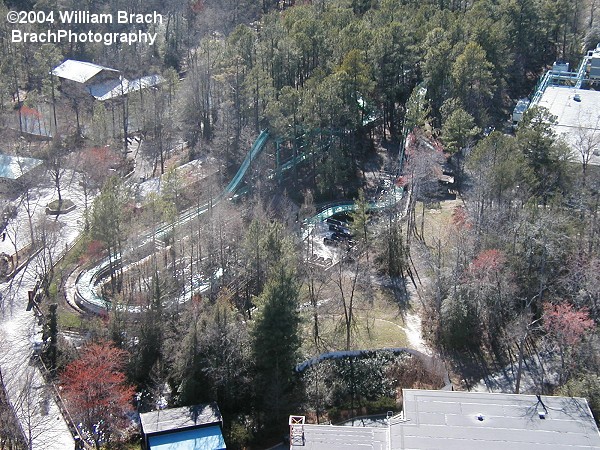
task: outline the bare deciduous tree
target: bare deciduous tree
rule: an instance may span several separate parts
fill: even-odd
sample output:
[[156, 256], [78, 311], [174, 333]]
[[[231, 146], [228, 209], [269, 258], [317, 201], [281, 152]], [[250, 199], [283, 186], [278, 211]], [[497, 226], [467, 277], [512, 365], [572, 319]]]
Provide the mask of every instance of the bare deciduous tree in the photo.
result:
[[588, 166], [592, 157], [597, 153], [600, 152], [600, 133], [596, 130], [591, 129], [580, 126], [575, 133], [575, 138], [574, 147], [581, 158], [582, 170], [582, 182], [585, 188], [587, 178]]

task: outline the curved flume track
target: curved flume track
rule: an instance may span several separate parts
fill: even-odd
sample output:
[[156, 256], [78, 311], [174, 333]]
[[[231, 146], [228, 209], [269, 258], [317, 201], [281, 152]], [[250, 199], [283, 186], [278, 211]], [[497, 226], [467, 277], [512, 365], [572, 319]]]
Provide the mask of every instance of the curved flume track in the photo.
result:
[[[175, 226], [180, 226], [198, 217], [223, 200], [232, 198], [242, 183], [252, 162], [258, 157], [264, 148], [269, 137], [269, 130], [263, 130], [256, 139], [246, 155], [240, 167], [237, 172], [221, 193], [217, 195], [205, 204], [199, 207], [194, 207], [182, 212], [175, 223], [163, 224], [153, 233], [143, 238], [140, 247], [161, 240]], [[94, 313], [102, 313], [111, 308], [111, 303], [96, 293], [96, 287], [109, 273], [109, 261], [107, 257], [89, 269], [81, 271], [77, 277], [75, 285], [75, 301], [79, 307]], [[306, 221], [312, 223], [321, 221], [338, 213], [354, 211], [356, 205], [352, 202], [345, 204], [338, 204], [325, 209]], [[382, 209], [394, 205], [403, 198], [403, 189], [394, 187], [385, 199], [369, 203], [370, 209]], [[294, 165], [298, 164], [307, 159], [308, 154], [304, 153], [281, 166], [280, 170], [284, 171]]]
[[[194, 207], [182, 212], [174, 224], [163, 224], [152, 234], [145, 237], [140, 245], [142, 246], [160, 239], [175, 226], [180, 226], [201, 215], [223, 200], [231, 197], [242, 183], [251, 164], [260, 154], [264, 148], [269, 137], [269, 132], [263, 129], [247, 153], [238, 171], [222, 192], [200, 207]], [[79, 307], [91, 312], [100, 313], [110, 308], [111, 303], [96, 293], [96, 287], [107, 274], [109, 266], [109, 259], [105, 258], [89, 269], [81, 271], [77, 277], [75, 288], [75, 301]]]

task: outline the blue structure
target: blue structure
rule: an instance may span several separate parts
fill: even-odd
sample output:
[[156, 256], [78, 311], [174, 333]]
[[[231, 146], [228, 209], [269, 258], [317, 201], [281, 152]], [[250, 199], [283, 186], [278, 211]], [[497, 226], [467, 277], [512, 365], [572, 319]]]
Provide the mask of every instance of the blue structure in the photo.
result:
[[222, 433], [222, 420], [220, 412], [216, 403], [169, 409], [140, 414], [143, 438], [143, 449], [148, 450], [224, 450], [226, 447]]

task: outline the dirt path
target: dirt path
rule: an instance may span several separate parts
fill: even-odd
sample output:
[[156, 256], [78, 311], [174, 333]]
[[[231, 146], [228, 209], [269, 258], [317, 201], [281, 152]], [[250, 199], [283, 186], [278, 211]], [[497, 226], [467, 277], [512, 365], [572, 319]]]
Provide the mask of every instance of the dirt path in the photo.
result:
[[407, 312], [405, 319], [405, 325], [404, 330], [411, 347], [429, 356], [433, 356], [433, 353], [424, 340], [422, 336], [422, 332], [421, 319], [418, 313], [413, 310]]
[[391, 321], [385, 319], [377, 318], [374, 320], [385, 322], [394, 326], [403, 331], [407, 340], [407, 347], [417, 350], [429, 356], [433, 356], [432, 352], [428, 347], [422, 337], [421, 320], [419, 315], [414, 311], [409, 311], [404, 317], [404, 326], [399, 325]]

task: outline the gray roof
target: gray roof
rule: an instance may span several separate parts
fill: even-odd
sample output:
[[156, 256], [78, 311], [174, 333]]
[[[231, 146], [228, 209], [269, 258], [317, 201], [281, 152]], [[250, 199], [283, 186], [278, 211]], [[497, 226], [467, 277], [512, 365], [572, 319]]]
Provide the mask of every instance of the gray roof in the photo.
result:
[[156, 75], [150, 75], [141, 77], [133, 80], [129, 82], [129, 86], [128, 88], [130, 92], [136, 91], [150, 87], [153, 87], [165, 81], [163, 77], [159, 75], [155, 74]]
[[16, 180], [36, 167], [42, 164], [42, 160], [32, 158], [0, 154], [0, 178]]
[[[305, 447], [293, 445], [293, 449], [323, 450], [341, 448], [352, 448], [404, 450], [429, 449], [472, 450], [552, 450], [600, 449], [600, 434], [585, 399], [547, 396], [541, 397], [543, 406], [534, 395], [520, 395], [449, 391], [404, 390], [404, 419], [392, 419], [389, 428], [355, 428], [332, 426], [304, 425]], [[546, 418], [539, 418], [543, 410]], [[483, 415], [483, 420], [478, 420], [478, 415]]]
[[[556, 134], [564, 138], [567, 143], [576, 149], [578, 140], [590, 138], [597, 142], [597, 153], [591, 157], [590, 164], [600, 165], [600, 91], [595, 91], [566, 87], [548, 86], [538, 102], [538, 106], [547, 108], [551, 114], [557, 117], [558, 123], [552, 127]], [[574, 160], [581, 161], [582, 157], [576, 150], [572, 153]], [[579, 101], [575, 100], [577, 94]]]
[[516, 113], [524, 113], [528, 108], [530, 104], [530, 100], [526, 98], [519, 100], [518, 101], [514, 109], [515, 114]]
[[144, 76], [130, 81], [122, 76], [117, 76], [118, 70], [98, 65], [92, 63], [68, 59], [51, 71], [55, 76], [81, 83], [86, 83], [91, 80], [94, 76], [103, 71], [108, 71], [112, 72], [116, 75], [110, 78], [87, 86], [90, 93], [96, 100], [103, 101], [115, 98], [143, 89], [155, 86], [163, 82], [164, 78], [159, 75], [154, 75]]
[[387, 450], [387, 428], [363, 427], [335, 426], [325, 425], [304, 425], [304, 445], [291, 445], [294, 450], [348, 450], [352, 449], [371, 450]]
[[89, 86], [88, 89], [91, 95], [98, 100], [102, 101], [122, 96], [128, 92], [128, 80], [122, 77], [113, 79], [109, 79], [99, 83]]
[[164, 78], [159, 75], [151, 75], [135, 79], [130, 81], [123, 77], [116, 79], [112, 79], [89, 86], [90, 94], [100, 101], [103, 101], [119, 97], [126, 94], [155, 86], [163, 82]]
[[142, 430], [145, 435], [150, 435], [156, 433], [172, 431], [203, 425], [220, 424], [221, 420], [221, 415], [216, 403], [207, 404], [167, 409], [140, 414], [140, 418], [142, 426]]
[[52, 74], [58, 77], [81, 83], [85, 83], [103, 70], [119, 73], [116, 69], [109, 68], [88, 62], [67, 59], [61, 64], [52, 70]]

